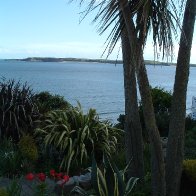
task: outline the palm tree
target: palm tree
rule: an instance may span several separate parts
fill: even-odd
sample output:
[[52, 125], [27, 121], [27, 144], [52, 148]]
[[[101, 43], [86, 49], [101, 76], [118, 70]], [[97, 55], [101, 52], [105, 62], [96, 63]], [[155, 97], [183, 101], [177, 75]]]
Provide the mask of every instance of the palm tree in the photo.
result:
[[130, 57], [130, 47], [126, 29], [124, 28], [121, 36], [122, 46], [123, 59], [124, 77], [124, 82], [125, 104], [125, 127], [124, 125], [125, 137], [126, 156], [127, 164], [131, 159], [131, 162], [128, 175], [130, 176], [128, 177], [135, 176], [140, 178], [140, 179], [144, 177], [144, 172], [143, 149], [142, 130], [141, 126], [137, 100], [138, 100], [137, 96], [136, 79], [135, 71], [135, 67], [134, 67]]
[[114, 25], [113, 30], [108, 37], [108, 55], [112, 51], [116, 43], [121, 36], [122, 40], [123, 63], [124, 71], [125, 107], [125, 141], [126, 157], [127, 163], [131, 162], [128, 175], [143, 178], [144, 176], [143, 150], [142, 130], [139, 116], [138, 105], [137, 91], [136, 86], [135, 69], [133, 65], [131, 48], [129, 44], [129, 41], [123, 21], [122, 13], [119, 10], [119, 5], [118, 1], [112, 1], [108, 2], [103, 0], [96, 5], [93, 4], [97, 2], [92, 1], [87, 8], [85, 14], [86, 14], [92, 10], [97, 7], [101, 8], [98, 13], [94, 20], [95, 23], [101, 16], [101, 23], [99, 31], [102, 33], [107, 29], [107, 27], [111, 25], [114, 19], [120, 20]]
[[[109, 0], [111, 1], [104, 0], [100, 1], [92, 0], [87, 9], [87, 13], [98, 7], [99, 11], [94, 21], [101, 20], [101, 32], [104, 32], [115, 20], [116, 22], [109, 37], [109, 53], [111, 52], [120, 37], [122, 36], [122, 42], [124, 36], [122, 33], [125, 27], [129, 45], [130, 65], [129, 70], [136, 70], [143, 107], [145, 122], [151, 138], [153, 163], [152, 168], [153, 195], [166, 195], [165, 171], [160, 136], [156, 124], [149, 84], [143, 57], [143, 49], [145, 45], [149, 30], [152, 29], [153, 38], [155, 46], [157, 46], [163, 49], [163, 56], [172, 51], [173, 44], [172, 39], [172, 29], [175, 34], [177, 32], [173, 21], [177, 21], [176, 10], [177, 10], [173, 1], [161, 0], [143, 0], [139, 1], [135, 0]], [[182, 147], [183, 139], [182, 137], [174, 144]], [[168, 160], [167, 169], [168, 167], [167, 174], [172, 173], [172, 168], [169, 168], [169, 162]], [[168, 146], [168, 157], [173, 155], [169, 152], [173, 148]], [[172, 130], [168, 139], [172, 140]], [[179, 182], [179, 176], [176, 176], [177, 180]], [[172, 186], [177, 186], [174, 182]], [[178, 158], [179, 153], [175, 156]], [[131, 77], [135, 77], [133, 73]], [[129, 99], [125, 96], [125, 100]], [[182, 115], [180, 119], [185, 116]], [[128, 119], [126, 123], [129, 123]], [[177, 167], [177, 170], [181, 167]], [[172, 124], [172, 119], [170, 124]]]
[[[128, 1], [125, 4], [125, 0], [124, 1], [120, 1], [121, 5], [121, 9], [123, 13], [123, 17], [127, 19], [125, 21], [127, 29], [129, 29], [129, 42], [131, 49], [133, 55], [132, 60], [134, 63], [136, 68], [139, 86], [141, 97], [143, 107], [145, 123], [151, 140], [152, 148], [152, 159], [153, 157], [152, 164], [152, 185], [153, 195], [160, 195], [158, 194], [165, 196], [166, 192], [165, 173], [164, 162], [162, 147], [159, 132], [157, 128], [152, 100], [149, 83], [145, 67], [142, 54], [143, 52], [142, 48], [145, 43], [145, 38], [146, 36], [141, 28], [142, 33], [140, 35], [138, 40], [136, 33], [136, 31], [133, 20], [130, 13]], [[147, 19], [143, 22], [147, 25]]]
[[[165, 173], [163, 156], [161, 142], [159, 133], [156, 124], [154, 112], [148, 79], [143, 61], [143, 48], [145, 44], [146, 40], [147, 34], [150, 28], [150, 24], [152, 24], [154, 42], [156, 43], [158, 40], [158, 44], [163, 47], [164, 51], [168, 51], [168, 49], [172, 49], [171, 29], [175, 29], [172, 21], [170, 12], [166, 9], [167, 5], [165, 1], [157, 1], [160, 3], [154, 4], [151, 1], [143, 2], [143, 5], [141, 1], [139, 6], [137, 3], [139, 1], [132, 1], [123, 0], [119, 1], [110, 1], [107, 5], [98, 15], [99, 17], [103, 14], [102, 18], [104, 27], [111, 24], [114, 19], [118, 17], [118, 21], [114, 27], [112, 32], [113, 32], [111, 40], [111, 49], [116, 42], [116, 41], [120, 36], [123, 28], [126, 27], [128, 40], [130, 45], [129, 53], [132, 64], [136, 69], [137, 73], [141, 96], [144, 109], [144, 115], [147, 128], [150, 134], [152, 143], [153, 161], [152, 160], [153, 166], [153, 191], [154, 195], [159, 195], [157, 194], [165, 195]], [[136, 24], [134, 24], [133, 17], [135, 12], [137, 12], [136, 19]], [[128, 97], [125, 97], [125, 103], [127, 99], [128, 101]], [[169, 15], [165, 18], [165, 13]], [[129, 10], [131, 6], [132, 10]], [[124, 123], [128, 123], [128, 120], [127, 121]], [[103, 31], [105, 29], [102, 27]], [[148, 12], [145, 10], [149, 10]]]
[[175, 84], [174, 82], [173, 100], [171, 110], [171, 114], [169, 131], [169, 135], [167, 151], [166, 170], [167, 196], [174, 196], [178, 195], [180, 188], [180, 182], [182, 170], [182, 165], [184, 150], [184, 135], [185, 127], [186, 105], [186, 97], [189, 74], [190, 55], [192, 44], [193, 35], [195, 22], [196, 12], [196, 0], [187, 0], [186, 5], [183, 22], [182, 32], [179, 49], [176, 69]]

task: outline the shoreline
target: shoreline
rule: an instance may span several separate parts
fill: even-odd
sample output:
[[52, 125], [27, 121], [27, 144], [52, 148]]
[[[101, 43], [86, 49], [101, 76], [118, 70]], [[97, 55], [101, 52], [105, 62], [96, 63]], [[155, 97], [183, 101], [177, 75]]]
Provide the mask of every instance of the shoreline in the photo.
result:
[[[123, 64], [123, 61], [121, 60], [117, 60], [101, 59], [97, 59], [79, 58], [64, 58], [46, 57], [27, 57], [29, 58], [19, 59], [3, 59], [1, 60], [10, 61], [16, 61], [33, 62], [57, 62], [61, 63], [68, 62], [78, 62], [83, 63], [81, 62], [94, 63], [100, 63], [117, 64]], [[150, 60], [145, 60], [145, 64], [147, 65], [162, 66], [176, 66], [176, 63], [167, 63], [158, 61]], [[190, 64], [191, 67], [196, 67], [196, 64]]]

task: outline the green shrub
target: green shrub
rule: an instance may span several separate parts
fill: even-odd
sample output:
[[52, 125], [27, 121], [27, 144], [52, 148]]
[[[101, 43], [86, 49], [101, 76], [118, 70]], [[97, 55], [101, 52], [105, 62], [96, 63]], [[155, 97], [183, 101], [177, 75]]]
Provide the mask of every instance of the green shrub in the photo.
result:
[[188, 159], [196, 159], [196, 127], [192, 128], [191, 130], [187, 130], [185, 134], [185, 158]]
[[0, 188], [0, 196], [9, 196], [9, 195], [5, 188]]
[[125, 148], [119, 150], [118, 151], [118, 148], [114, 154], [112, 154], [112, 159], [115, 163], [118, 168], [120, 169], [124, 169], [126, 165], [126, 159], [125, 152]]
[[7, 188], [8, 195], [11, 196], [21, 196], [22, 188], [20, 181], [21, 180], [15, 179], [13, 179]]
[[34, 161], [37, 160], [38, 156], [38, 150], [34, 140], [32, 136], [28, 135], [24, 135], [26, 136], [22, 136], [18, 144], [18, 146], [22, 156], [26, 159], [30, 161]]
[[184, 160], [183, 163], [183, 170], [187, 177], [189, 177], [192, 181], [196, 183], [196, 159], [192, 160]]
[[[113, 195], [118, 196], [118, 195], [123, 196], [127, 196], [131, 194], [133, 189], [136, 184], [138, 180], [138, 178], [134, 177], [132, 177], [126, 181], [125, 174], [128, 168], [128, 164], [123, 170], [120, 171], [115, 164], [108, 156], [104, 154], [103, 165], [102, 163], [101, 170], [98, 166], [95, 160], [95, 158], [94, 157], [92, 161], [91, 174], [91, 178], [93, 190], [94, 190], [93, 195], [104, 196], [109, 196]], [[72, 193], [79, 193], [79, 195], [84, 195], [88, 196], [92, 195], [90, 194], [81, 188], [77, 186], [72, 190]]]
[[38, 113], [37, 107], [34, 103], [34, 96], [30, 88], [26, 83], [23, 86], [20, 82], [16, 82], [13, 80], [7, 80], [7, 81], [4, 79], [0, 81], [0, 131], [1, 139], [5, 137], [9, 138], [10, 136], [14, 141], [18, 141], [21, 136], [23, 132], [27, 132], [32, 129], [33, 123], [32, 123], [35, 117]]
[[20, 173], [21, 173], [22, 158], [20, 153], [18, 150], [16, 145], [9, 139], [5, 139], [0, 141], [0, 174], [3, 176], [11, 177], [16, 176]]
[[[154, 87], [156, 88], [151, 88], [152, 99], [155, 113], [155, 116], [158, 128], [162, 137], [166, 137], [168, 135], [169, 127], [169, 119], [172, 96], [171, 93], [163, 89], [164, 88]], [[140, 103], [139, 110], [141, 123], [142, 125], [143, 131], [143, 135], [144, 139], [148, 141], [148, 136], [145, 130], [145, 126], [142, 107], [141, 101]], [[115, 126], [122, 129], [124, 129], [125, 118], [124, 115], [121, 114], [118, 119], [117, 119], [119, 123]]]
[[120, 130], [114, 128], [107, 122], [100, 122], [98, 116], [94, 109], [90, 109], [87, 114], [84, 114], [80, 106], [75, 108], [71, 108], [65, 111], [60, 110], [51, 112], [47, 114], [44, 121], [39, 123], [40, 128], [36, 128], [36, 135], [44, 139], [45, 146], [53, 146], [61, 152], [63, 152], [64, 156], [61, 163], [61, 167], [65, 167], [69, 172], [70, 165], [78, 164], [79, 165], [86, 162], [91, 156], [92, 150], [95, 153], [97, 160], [102, 160], [102, 155], [104, 151], [108, 154], [115, 152], [117, 143], [117, 139], [120, 134]]
[[153, 87], [155, 88], [151, 88], [151, 93], [153, 102], [154, 110], [156, 114], [168, 113], [169, 115], [170, 111], [172, 98], [172, 95], [170, 91], [166, 91], [165, 89], [158, 87]]
[[183, 163], [183, 168], [181, 180], [180, 195], [183, 196], [195, 196], [196, 190], [196, 159], [193, 160], [189, 159], [191, 160], [184, 160]]
[[52, 110], [65, 109], [70, 107], [71, 105], [66, 101], [65, 101], [63, 97], [58, 95], [53, 95], [48, 92], [41, 92], [35, 95], [36, 102], [37, 106], [38, 104], [39, 112], [42, 114], [46, 113]]
[[193, 120], [189, 114], [186, 118], [186, 119], [185, 123], [186, 122], [185, 126], [186, 124], [185, 130], [190, 130], [194, 128], [196, 128], [196, 120]]
[[[172, 97], [171, 92], [167, 91], [162, 88], [158, 87], [153, 87], [155, 88], [151, 88], [151, 92], [154, 109], [157, 126], [162, 137], [166, 137], [168, 135], [169, 127], [169, 120], [170, 112]], [[140, 108], [139, 106], [140, 112], [140, 117], [143, 128], [145, 130], [145, 126], [143, 114], [142, 108], [142, 104], [140, 102]], [[145, 134], [144, 134], [146, 138], [148, 136]], [[147, 132], [145, 131], [143, 132], [145, 133]]]

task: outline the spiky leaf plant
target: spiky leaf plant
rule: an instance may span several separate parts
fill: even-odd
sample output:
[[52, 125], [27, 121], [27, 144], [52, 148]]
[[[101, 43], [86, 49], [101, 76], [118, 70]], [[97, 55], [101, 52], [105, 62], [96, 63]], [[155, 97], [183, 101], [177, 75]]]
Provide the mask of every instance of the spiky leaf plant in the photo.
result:
[[34, 96], [30, 88], [26, 83], [22, 85], [19, 80], [17, 83], [14, 79], [10, 80], [2, 79], [0, 82], [0, 136], [1, 138], [8, 137], [6, 138], [11, 137], [14, 141], [18, 141], [22, 134], [22, 133], [26, 132], [32, 128], [33, 123], [33, 119], [36, 114], [38, 114], [38, 111], [36, 106], [33, 101], [34, 97]]
[[54, 146], [61, 152], [63, 152], [64, 156], [61, 162], [61, 167], [67, 168], [67, 172], [69, 172], [70, 165], [75, 164], [81, 165], [87, 161], [91, 155], [92, 151], [96, 154], [97, 158], [99, 155], [101, 160], [103, 151], [109, 155], [113, 152], [115, 152], [116, 147], [121, 131], [117, 129], [112, 127], [109, 122], [100, 122], [95, 110], [90, 109], [87, 114], [84, 114], [80, 106], [77, 107], [73, 107], [65, 111], [60, 110], [49, 112], [51, 113], [47, 114], [44, 121], [40, 123], [40, 128], [36, 128], [36, 135], [40, 135], [44, 140], [45, 146]]
[[82, 189], [81, 187], [77, 186], [72, 190], [72, 193], [78, 193], [82, 195], [91, 196], [95, 195], [98, 196], [129, 196], [132, 191], [138, 180], [139, 179], [135, 177], [131, 177], [131, 178], [126, 180], [125, 178], [125, 174], [127, 171], [128, 166], [125, 167], [125, 169], [120, 171], [112, 160], [105, 154], [104, 155], [104, 159], [101, 170], [99, 167], [98, 167], [94, 157], [93, 158], [92, 162], [91, 175], [92, 187], [94, 191], [94, 193], [92, 194]]

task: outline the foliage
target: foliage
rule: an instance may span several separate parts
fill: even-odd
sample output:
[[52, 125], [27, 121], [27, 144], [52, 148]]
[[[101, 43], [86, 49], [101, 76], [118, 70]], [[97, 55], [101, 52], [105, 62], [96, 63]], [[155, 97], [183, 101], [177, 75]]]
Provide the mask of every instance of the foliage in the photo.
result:
[[[152, 88], [151, 87], [151, 91], [153, 103], [155, 114], [155, 116], [158, 128], [162, 137], [164, 137], [168, 135], [169, 125], [169, 120], [171, 103], [172, 97], [171, 92], [167, 91], [162, 88], [156, 87]], [[120, 122], [115, 126], [122, 128], [123, 130], [125, 121], [124, 115], [121, 114], [117, 120]], [[141, 101], [139, 107], [141, 123], [144, 130], [145, 130], [145, 126], [143, 114], [143, 111]], [[148, 136], [146, 132], [147, 131], [144, 131], [143, 131], [143, 135], [146, 140], [148, 140]]]
[[196, 127], [196, 120], [193, 120], [189, 114], [186, 118], [186, 125], [185, 130], [189, 131], [190, 130], [191, 130]]
[[0, 196], [9, 196], [9, 195], [5, 188], [0, 188]]
[[[112, 155], [111, 158], [113, 161], [114, 163], [115, 161], [116, 166], [121, 170], [125, 168], [126, 166], [126, 159], [125, 152], [125, 148], [120, 148], [122, 149], [117, 149], [115, 154]], [[124, 145], [124, 144], [125, 143], [121, 144]]]
[[165, 90], [165, 89], [158, 87], [153, 87], [155, 88], [151, 88], [151, 91], [153, 103], [155, 114], [170, 113], [171, 103], [172, 99], [172, 95], [171, 92]]
[[[116, 195], [127, 196], [130, 194], [138, 180], [138, 178], [133, 177], [129, 179], [126, 182], [125, 178], [125, 174], [127, 170], [128, 166], [121, 171], [117, 168], [115, 164], [108, 156], [104, 154], [104, 159], [103, 164], [101, 170], [97, 165], [95, 158], [93, 158], [92, 163], [92, 170], [91, 177], [93, 189], [95, 190], [95, 195], [102, 196], [107, 196]], [[75, 187], [72, 192], [76, 191], [77, 192], [82, 194], [83, 195], [90, 195], [82, 189], [78, 187]]]
[[[154, 108], [157, 125], [159, 130], [162, 137], [166, 137], [168, 134], [169, 126], [170, 110], [172, 98], [171, 92], [165, 90], [162, 88], [156, 87], [151, 89], [152, 95], [153, 104]], [[187, 135], [192, 135], [194, 139], [194, 133], [190, 133], [193, 128], [196, 127], [196, 121], [190, 118], [192, 117], [188, 116], [186, 118], [186, 125]], [[116, 125], [114, 125], [118, 128], [124, 129], [125, 117], [124, 115], [120, 114], [118, 119], [117, 119], [119, 123]], [[142, 111], [142, 106], [140, 102], [140, 117], [142, 126], [144, 130], [145, 130], [145, 128], [144, 119]], [[148, 136], [146, 132], [146, 131], [143, 131], [143, 137], [148, 140]], [[188, 140], [188, 137], [191, 141], [192, 140], [191, 137], [187, 136], [186, 140]]]
[[196, 126], [190, 130], [188, 130], [186, 131], [185, 140], [185, 158], [188, 159], [196, 159]]
[[192, 159], [194, 160], [184, 160], [183, 163], [183, 169], [185, 173], [192, 181], [196, 183], [196, 159]]
[[38, 150], [34, 140], [32, 136], [28, 135], [23, 135], [25, 136], [22, 136], [18, 144], [19, 152], [20, 150], [21, 154], [24, 158], [30, 160], [28, 161], [33, 161], [37, 160], [38, 156]]
[[[43, 144], [43, 140], [40, 136], [40, 138], [36, 138], [36, 143], [38, 146], [38, 158], [34, 164], [35, 167], [34, 167], [35, 172], [46, 171], [50, 169], [51, 168], [58, 169], [60, 164], [59, 157], [62, 157], [60, 152], [53, 146], [45, 146], [44, 142]], [[33, 168], [31, 168], [31, 170], [32, 172]], [[25, 172], [29, 172], [30, 170], [29, 170]]]
[[[80, 4], [85, 4], [86, 10], [82, 14], [84, 19], [91, 11], [97, 11], [93, 20], [93, 22], [98, 22], [99, 29], [100, 35], [110, 29], [110, 32], [106, 41], [107, 45], [105, 50], [109, 49], [108, 50], [108, 57], [112, 52], [120, 38], [123, 30], [126, 25], [126, 19], [124, 15], [124, 9], [119, 9], [120, 6], [129, 7], [129, 15], [126, 17], [130, 17], [134, 20], [131, 20], [133, 26], [135, 30], [136, 39], [135, 41], [133, 36], [132, 39], [133, 43], [137, 41], [144, 47], [146, 42], [149, 31], [152, 30], [151, 34], [152, 34], [154, 46], [155, 46], [155, 52], [157, 52], [157, 48], [160, 48], [163, 53], [163, 57], [172, 53], [173, 49], [173, 35], [177, 35], [177, 27], [179, 27], [178, 21], [176, 26], [174, 22], [179, 20], [177, 9], [178, 10], [176, 5], [173, 0], [169, 3], [166, 1], [162, 0], [154, 2], [155, 1], [136, 1], [132, 0], [121, 3], [123, 2], [113, 0], [109, 1], [105, 0], [99, 1], [91, 0], [86, 4], [83, 0], [79, 0]], [[135, 51], [134, 53], [131, 55], [135, 55]], [[129, 31], [129, 27], [127, 30]]]
[[7, 188], [7, 192], [9, 196], [20, 196], [21, 195], [22, 187], [18, 181], [17, 179], [13, 179], [10, 184]]
[[[31, 173], [31, 172], [25, 175], [25, 179], [30, 182], [31, 182], [31, 186], [33, 189], [34, 194], [33, 195], [39, 196], [54, 195], [52, 194], [57, 195], [55, 194], [54, 193], [54, 186], [58, 185], [55, 182], [51, 187], [51, 183], [48, 183], [47, 181], [48, 175], [47, 177], [46, 173], [40, 172], [42, 173]], [[69, 180], [70, 179], [68, 175], [66, 175], [66, 173], [61, 172], [59, 173], [57, 172], [53, 169], [51, 169], [48, 173], [51, 179], [55, 181], [58, 181], [58, 184], [62, 189], [61, 195], [63, 195], [63, 187]]]
[[188, 160], [184, 160], [183, 163], [183, 168], [181, 180], [181, 186], [180, 195], [183, 196], [195, 196], [196, 190], [195, 183], [196, 185], [196, 159], [190, 159]]
[[117, 119], [118, 123], [114, 126], [120, 129], [124, 130], [125, 116], [124, 114], [120, 114], [118, 118]]
[[5, 139], [1, 141], [0, 148], [0, 174], [4, 176], [12, 177], [18, 175], [21, 171], [22, 159], [21, 155], [17, 149], [16, 145], [9, 139]]
[[[170, 112], [172, 97], [171, 92], [167, 91], [162, 88], [158, 87], [153, 87], [155, 88], [151, 88], [151, 92], [154, 109], [157, 126], [162, 137], [166, 137], [168, 135], [169, 127], [169, 120]], [[142, 105], [140, 102], [140, 116], [143, 127], [144, 130], [145, 128]]]
[[105, 152], [108, 154], [110, 154], [115, 151], [117, 143], [117, 139], [120, 134], [120, 130], [114, 128], [107, 122], [100, 122], [98, 116], [94, 109], [90, 109], [87, 114], [83, 114], [83, 112], [80, 106], [77, 107], [68, 109], [69, 110], [63, 111], [61, 110], [53, 111], [47, 114], [44, 121], [39, 123], [40, 128], [36, 128], [36, 134], [42, 137], [46, 146], [53, 146], [57, 149], [64, 154], [64, 158], [62, 159], [61, 166], [66, 168], [68, 174], [70, 166], [75, 163], [79, 165], [87, 161], [92, 151], [94, 151], [98, 159], [102, 159], [102, 153]]
[[97, 166], [97, 165], [94, 158], [93, 160], [92, 167], [92, 183], [94, 188], [98, 194], [99, 195], [103, 196], [116, 195], [120, 195], [124, 196], [129, 195], [135, 185], [138, 180], [138, 178], [133, 177], [128, 180], [128, 182], [125, 182], [125, 172], [127, 171], [128, 165], [123, 171], [119, 171], [114, 162], [110, 161], [106, 154], [106, 156], [104, 156], [104, 160], [103, 167], [104, 167], [101, 171]]
[[17, 141], [21, 136], [23, 132], [28, 132], [26, 131], [32, 130], [33, 122], [34, 119], [38, 112], [36, 105], [34, 103], [34, 96], [30, 88], [26, 83], [22, 85], [20, 82], [21, 81], [15, 82], [15, 80], [8, 80], [2, 79], [0, 82], [0, 132], [1, 138], [8, 137], [12, 137], [14, 141], [15, 140]]
[[42, 115], [43, 114], [52, 110], [63, 109], [65, 109], [71, 106], [67, 101], [65, 101], [63, 97], [58, 95], [53, 95], [48, 92], [41, 92], [35, 95], [35, 97], [36, 103], [39, 109], [39, 111]]

